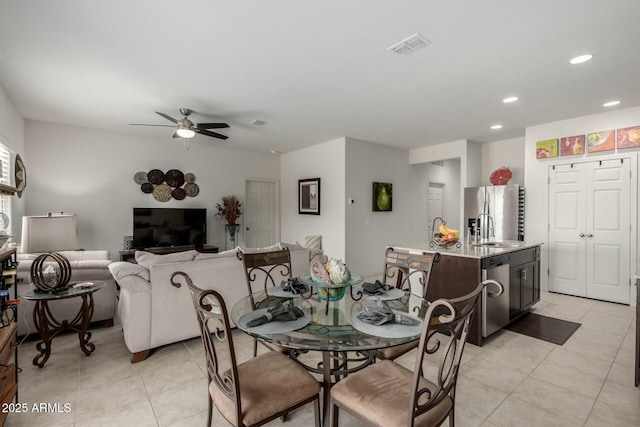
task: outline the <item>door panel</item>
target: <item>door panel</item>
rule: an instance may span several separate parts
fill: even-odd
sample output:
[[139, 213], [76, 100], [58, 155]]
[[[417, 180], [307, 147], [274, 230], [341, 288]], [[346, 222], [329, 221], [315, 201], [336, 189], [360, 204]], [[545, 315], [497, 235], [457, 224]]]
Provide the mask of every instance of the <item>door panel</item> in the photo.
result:
[[428, 182], [427, 207], [427, 228], [428, 234], [427, 239], [430, 240], [433, 234], [433, 222], [436, 217], [444, 218], [444, 184], [440, 183]]
[[586, 171], [584, 164], [577, 164], [572, 167], [568, 165], [557, 166], [550, 174], [549, 199], [549, 231], [550, 257], [549, 262], [550, 274], [549, 287], [550, 291], [580, 296], [586, 296], [586, 277], [585, 264], [586, 238], [579, 235], [584, 233], [586, 220], [584, 212], [585, 200], [585, 194], [583, 190]]
[[265, 247], [276, 243], [277, 238], [276, 234], [277, 222], [277, 198], [276, 183], [268, 181], [246, 181], [246, 205], [245, 209], [246, 213], [245, 222], [245, 246], [254, 248]]
[[610, 160], [589, 163], [590, 173], [588, 173], [587, 190], [587, 216], [586, 229], [588, 246], [587, 271], [587, 297], [629, 304], [629, 287], [630, 269], [629, 265], [630, 243], [630, 161]]

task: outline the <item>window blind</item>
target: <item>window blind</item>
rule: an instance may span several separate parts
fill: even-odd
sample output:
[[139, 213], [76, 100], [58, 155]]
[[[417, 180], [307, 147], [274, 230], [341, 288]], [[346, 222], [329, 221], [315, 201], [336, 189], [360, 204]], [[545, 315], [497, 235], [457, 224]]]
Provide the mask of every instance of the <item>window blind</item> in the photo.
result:
[[[1, 164], [0, 179], [1, 184], [11, 185], [10, 172], [11, 174], [10, 151], [4, 144], [0, 143], [0, 160]], [[4, 213], [9, 219], [11, 224], [11, 196], [4, 195], [0, 195], [0, 212]], [[0, 217], [0, 230], [5, 229], [7, 225], [2, 223]], [[12, 234], [11, 229], [6, 229], [7, 233]]]

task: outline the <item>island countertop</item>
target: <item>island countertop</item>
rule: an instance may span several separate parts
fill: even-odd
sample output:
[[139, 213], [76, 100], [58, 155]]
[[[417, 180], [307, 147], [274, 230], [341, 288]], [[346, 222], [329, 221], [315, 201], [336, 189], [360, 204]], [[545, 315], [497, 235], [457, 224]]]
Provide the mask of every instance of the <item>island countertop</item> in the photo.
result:
[[501, 247], [467, 244], [462, 242], [460, 247], [453, 246], [445, 247], [436, 245], [431, 247], [429, 242], [421, 242], [410, 244], [391, 245], [392, 247], [410, 250], [419, 250], [429, 252], [437, 252], [444, 256], [453, 256], [480, 259], [502, 254], [518, 251], [542, 245], [544, 243], [534, 242], [504, 241], [505, 246], [499, 246]]

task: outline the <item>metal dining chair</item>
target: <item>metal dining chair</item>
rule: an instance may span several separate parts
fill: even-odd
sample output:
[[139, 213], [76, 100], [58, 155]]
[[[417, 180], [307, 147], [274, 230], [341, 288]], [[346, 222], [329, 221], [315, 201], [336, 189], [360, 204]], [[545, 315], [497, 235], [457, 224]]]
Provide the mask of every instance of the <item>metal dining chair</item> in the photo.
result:
[[[435, 253], [423, 252], [418, 253], [403, 249], [388, 247], [385, 254], [385, 262], [383, 276], [383, 282], [409, 292], [416, 294], [426, 300], [429, 281], [434, 264], [437, 264], [440, 258], [440, 253]], [[375, 354], [376, 359], [389, 360], [394, 360], [412, 350], [418, 346], [418, 342], [415, 341], [401, 345], [377, 350]]]
[[[344, 410], [366, 423], [378, 426], [440, 426], [448, 417], [450, 426], [455, 426], [455, 397], [457, 378], [471, 318], [476, 310], [485, 286], [490, 285], [497, 290], [488, 289], [488, 297], [496, 297], [502, 294], [503, 286], [495, 280], [488, 280], [479, 284], [470, 294], [454, 299], [439, 299], [430, 304], [427, 310], [413, 371], [391, 360], [385, 360], [371, 365], [347, 377], [333, 387], [331, 393], [333, 407], [332, 426], [337, 426], [340, 411]], [[430, 369], [431, 359], [425, 360], [429, 356], [440, 359], [437, 371]]]
[[194, 285], [189, 276], [183, 272], [174, 272], [170, 281], [175, 284], [182, 279], [186, 282], [190, 291], [200, 329], [206, 357], [208, 382], [208, 411], [207, 426], [211, 426], [213, 405], [215, 405], [224, 418], [234, 426], [260, 426], [279, 417], [283, 417], [292, 411], [309, 403], [314, 402], [316, 427], [320, 427], [320, 386], [316, 379], [300, 365], [283, 354], [276, 352], [267, 352], [242, 363], [237, 363], [227, 308], [222, 296], [214, 290], [203, 290]]
[[[243, 262], [249, 295], [253, 306], [256, 307], [256, 302], [254, 299], [254, 293], [260, 291], [267, 291], [268, 287], [279, 286], [283, 280], [292, 278], [291, 258], [289, 248], [285, 248], [278, 250], [266, 252], [244, 252], [240, 249], [237, 253], [237, 257]], [[289, 349], [273, 344], [267, 343], [260, 341], [263, 345], [271, 350], [283, 353], [288, 354]], [[258, 340], [254, 338], [253, 356], [257, 356], [257, 346]]]

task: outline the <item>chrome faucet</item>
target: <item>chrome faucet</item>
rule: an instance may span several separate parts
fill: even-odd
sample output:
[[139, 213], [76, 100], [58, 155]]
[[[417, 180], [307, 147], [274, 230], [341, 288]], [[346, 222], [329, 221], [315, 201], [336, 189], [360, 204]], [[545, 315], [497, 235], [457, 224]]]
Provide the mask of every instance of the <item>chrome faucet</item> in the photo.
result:
[[[479, 239], [484, 239], [490, 237], [495, 237], [495, 230], [494, 221], [491, 215], [485, 212], [481, 212], [476, 218], [476, 226], [474, 240], [477, 245]], [[486, 225], [480, 226], [480, 218], [486, 217]]]

